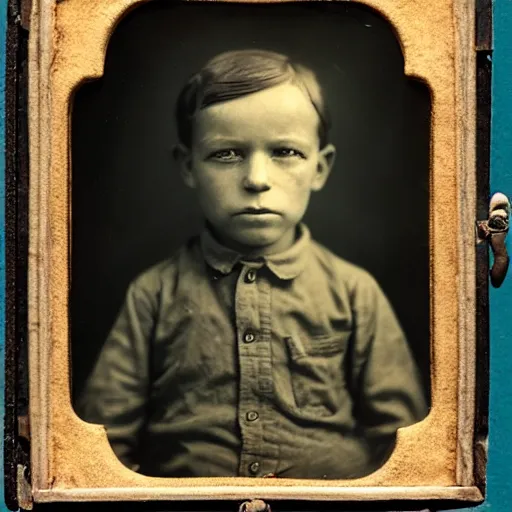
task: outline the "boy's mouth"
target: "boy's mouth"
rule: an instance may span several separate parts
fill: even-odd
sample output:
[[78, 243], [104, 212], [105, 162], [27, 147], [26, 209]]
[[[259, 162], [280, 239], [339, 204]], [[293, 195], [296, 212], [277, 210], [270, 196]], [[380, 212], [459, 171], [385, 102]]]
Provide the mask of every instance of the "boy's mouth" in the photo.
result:
[[237, 213], [236, 215], [244, 215], [249, 214], [254, 215], [273, 214], [277, 214], [279, 213], [275, 211], [267, 208], [251, 207], [247, 207], [249, 208], [245, 208]]

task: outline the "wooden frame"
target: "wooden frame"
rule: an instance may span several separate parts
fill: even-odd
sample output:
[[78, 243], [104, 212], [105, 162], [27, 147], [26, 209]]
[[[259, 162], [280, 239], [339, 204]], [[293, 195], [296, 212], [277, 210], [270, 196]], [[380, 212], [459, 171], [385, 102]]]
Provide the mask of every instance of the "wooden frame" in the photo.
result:
[[29, 341], [32, 492], [35, 502], [62, 501], [248, 499], [352, 500], [425, 499], [480, 501], [484, 498], [473, 474], [477, 462], [474, 458], [476, 317], [474, 227], [476, 202], [475, 103], [474, 0], [439, 0], [434, 4], [425, 0], [366, 0], [362, 3], [376, 10], [395, 27], [405, 58], [405, 74], [426, 82], [432, 91], [430, 228], [432, 361], [431, 366], [432, 409], [426, 420], [398, 432], [397, 446], [389, 461], [374, 474], [355, 480], [344, 481], [229, 478], [165, 479], [142, 476], [122, 466], [110, 448], [103, 427], [82, 422], [72, 410], [69, 386], [68, 298], [70, 219], [70, 96], [81, 81], [102, 76], [107, 41], [120, 17], [128, 10], [149, 0], [38, 0], [34, 1], [31, 21], [29, 107], [30, 151]]

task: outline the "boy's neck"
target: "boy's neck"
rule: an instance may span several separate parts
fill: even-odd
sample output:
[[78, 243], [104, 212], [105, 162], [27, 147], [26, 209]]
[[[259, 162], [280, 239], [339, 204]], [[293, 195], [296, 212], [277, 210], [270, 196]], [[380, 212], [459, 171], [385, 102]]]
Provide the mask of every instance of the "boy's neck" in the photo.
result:
[[246, 259], [250, 260], [281, 253], [290, 248], [295, 242], [298, 236], [298, 227], [296, 226], [287, 231], [279, 240], [272, 244], [265, 246], [260, 246], [254, 247], [241, 244], [227, 237], [224, 237], [217, 232], [210, 223], [206, 222], [207, 227], [214, 237], [224, 246], [240, 254]]

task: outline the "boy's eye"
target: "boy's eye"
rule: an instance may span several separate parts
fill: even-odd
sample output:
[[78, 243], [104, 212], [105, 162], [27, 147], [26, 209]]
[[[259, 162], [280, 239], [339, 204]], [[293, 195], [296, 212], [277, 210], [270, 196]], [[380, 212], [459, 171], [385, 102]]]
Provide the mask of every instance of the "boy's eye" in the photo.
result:
[[306, 158], [304, 154], [300, 151], [292, 148], [278, 148], [273, 150], [273, 156], [279, 158], [289, 158], [296, 157], [304, 159]]
[[224, 150], [219, 150], [212, 153], [208, 158], [222, 162], [235, 162], [239, 161], [244, 157], [241, 151], [234, 149], [222, 149]]

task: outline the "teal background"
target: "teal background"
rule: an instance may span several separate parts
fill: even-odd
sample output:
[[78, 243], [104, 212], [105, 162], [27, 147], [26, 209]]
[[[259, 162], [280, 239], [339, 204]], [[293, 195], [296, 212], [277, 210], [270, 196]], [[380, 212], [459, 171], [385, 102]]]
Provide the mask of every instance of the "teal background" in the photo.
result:
[[[510, 310], [512, 303], [512, 276], [510, 276], [499, 290], [491, 290], [490, 302], [491, 306], [491, 383], [490, 406], [490, 436], [488, 478], [488, 492], [486, 502], [475, 510], [479, 512], [512, 512], [512, 391], [512, 349], [509, 332], [512, 327], [512, 317]], [[491, 170], [491, 191], [500, 191], [512, 197], [512, 0], [495, 0], [494, 11], [493, 96]], [[0, 0], [0, 183], [4, 182], [5, 164], [5, 112], [4, 108], [5, 84], [5, 44], [7, 0]], [[0, 190], [0, 318], [4, 318], [5, 263], [4, 208], [5, 196], [3, 186]], [[0, 410], [4, 409], [4, 323], [0, 321]], [[3, 485], [0, 485], [0, 510], [7, 510], [3, 505]], [[3, 437], [3, 421], [0, 421], [0, 444]], [[3, 468], [3, 450], [0, 449], [0, 468]], [[509, 253], [512, 248], [509, 237]]]

